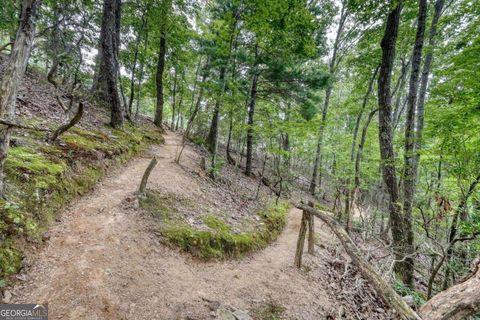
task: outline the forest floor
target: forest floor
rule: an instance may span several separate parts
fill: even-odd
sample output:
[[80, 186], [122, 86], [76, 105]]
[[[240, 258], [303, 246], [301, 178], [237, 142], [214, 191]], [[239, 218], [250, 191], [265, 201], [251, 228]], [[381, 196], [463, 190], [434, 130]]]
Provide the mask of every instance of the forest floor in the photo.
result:
[[152, 146], [149, 151], [108, 174], [91, 193], [76, 200], [50, 228], [45, 245], [27, 256], [22, 273], [17, 276], [18, 281], [4, 293], [4, 303], [49, 303], [50, 319], [269, 319], [394, 319], [393, 313], [384, 306], [351, 265], [332, 234], [320, 222], [316, 224], [318, 243], [315, 255], [304, 254], [304, 266], [300, 271], [293, 266], [293, 262], [301, 214], [298, 209], [290, 209], [287, 225], [279, 238], [266, 249], [235, 260], [205, 262], [163, 244], [152, 228], [152, 218], [136, 205], [134, 195], [144, 171], [153, 155], [157, 156], [159, 163], [150, 177], [150, 186], [179, 194], [198, 192], [202, 187], [192, 173], [193, 167], [198, 166], [195, 147], [187, 146], [181, 167], [173, 162], [181, 142], [181, 136], [167, 131], [164, 145]]

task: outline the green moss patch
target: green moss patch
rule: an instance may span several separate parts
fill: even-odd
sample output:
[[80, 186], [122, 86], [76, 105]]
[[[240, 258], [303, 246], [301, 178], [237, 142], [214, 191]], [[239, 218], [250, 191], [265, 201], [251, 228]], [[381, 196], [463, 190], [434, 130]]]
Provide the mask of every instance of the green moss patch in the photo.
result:
[[183, 250], [203, 259], [222, 259], [239, 257], [247, 253], [264, 248], [272, 241], [276, 239], [285, 226], [287, 214], [289, 207], [288, 203], [270, 204], [258, 214], [261, 222], [252, 230], [241, 232], [234, 232], [231, 227], [218, 217], [210, 214], [203, 215], [202, 220], [205, 226], [205, 230], [196, 229], [189, 224], [180, 216], [171, 199], [153, 191], [148, 191], [146, 197], [141, 200], [141, 206], [159, 220], [158, 234], [166, 243], [179, 247]]
[[119, 163], [123, 163], [152, 143], [159, 143], [163, 141], [160, 131], [153, 128], [136, 127], [126, 124], [123, 129], [115, 130], [106, 127], [101, 130], [91, 129], [73, 128], [53, 144], [46, 144], [44, 136], [29, 134], [26, 138], [22, 137], [20, 146], [11, 147], [5, 165], [5, 171], [7, 179], [7, 201], [0, 201], [0, 279], [18, 271], [22, 256], [20, 243], [24, 243], [23, 239], [38, 240], [40, 236], [68, 203], [77, 196], [83, 194], [92, 189], [100, 178], [104, 175], [108, 168]]
[[279, 304], [275, 303], [266, 303], [261, 305], [254, 310], [253, 311], [253, 318], [257, 320], [275, 320], [284, 319], [284, 317], [286, 309], [285, 307]]

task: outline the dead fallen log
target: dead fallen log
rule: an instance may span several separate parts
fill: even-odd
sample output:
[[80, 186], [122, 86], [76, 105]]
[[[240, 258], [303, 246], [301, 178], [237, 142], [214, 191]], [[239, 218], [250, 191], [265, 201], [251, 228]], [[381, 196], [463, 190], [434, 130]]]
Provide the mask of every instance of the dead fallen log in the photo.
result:
[[362, 254], [353, 242], [342, 226], [325, 211], [318, 210], [304, 204], [295, 204], [296, 207], [312, 214], [325, 222], [340, 241], [345, 250], [360, 271], [363, 277], [367, 279], [377, 293], [388, 305], [396, 310], [403, 319], [443, 320], [459, 320], [477, 314], [480, 310], [480, 271], [480, 258], [476, 260], [472, 268], [469, 276], [465, 278], [461, 282], [438, 294], [424, 304], [420, 309], [418, 314], [406, 304], [406, 303], [394, 290], [374, 269], [372, 265], [364, 259]]
[[51, 130], [47, 128], [42, 128], [34, 126], [30, 126], [25, 124], [19, 123], [14, 122], [6, 119], [0, 118], [0, 125], [4, 125], [8, 127], [30, 130], [34, 131], [51, 132]]
[[338, 238], [355, 265], [358, 267], [363, 277], [366, 278], [373, 287], [377, 293], [388, 305], [396, 310], [403, 319], [410, 320], [418, 320], [423, 319], [413, 310], [407, 304], [382, 277], [374, 270], [373, 266], [362, 257], [362, 254], [353, 242], [342, 226], [326, 212], [318, 210], [303, 204], [296, 204], [296, 207], [312, 214], [320, 219], [327, 224], [332, 231]]
[[474, 263], [470, 271], [469, 276], [463, 279], [457, 284], [444, 291], [437, 294], [420, 308], [419, 313], [423, 319], [460, 320], [479, 313], [480, 311], [480, 258], [477, 258]]

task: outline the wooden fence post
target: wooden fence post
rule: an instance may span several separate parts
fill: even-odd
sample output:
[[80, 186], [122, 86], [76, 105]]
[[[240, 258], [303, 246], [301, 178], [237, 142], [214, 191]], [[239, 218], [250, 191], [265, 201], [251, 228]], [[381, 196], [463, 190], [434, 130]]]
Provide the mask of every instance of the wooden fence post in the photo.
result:
[[[304, 213], [308, 214], [308, 231], [309, 229], [308, 236], [308, 253], [313, 255], [315, 252], [315, 238], [314, 215], [306, 212], [305, 210]], [[314, 207], [314, 206], [313, 202], [309, 201], [309, 206]]]
[[148, 166], [144, 173], [138, 191], [138, 196], [140, 197], [144, 197], [145, 195], [145, 191], [149, 176], [156, 165], [157, 163], [157, 158], [154, 156]]
[[301, 268], [302, 262], [302, 257], [305, 239], [306, 235], [308, 219], [309, 219], [309, 214], [308, 212], [304, 210], [302, 216], [302, 218], [299, 232], [299, 236], [297, 241], [297, 245], [294, 264], [297, 268]]

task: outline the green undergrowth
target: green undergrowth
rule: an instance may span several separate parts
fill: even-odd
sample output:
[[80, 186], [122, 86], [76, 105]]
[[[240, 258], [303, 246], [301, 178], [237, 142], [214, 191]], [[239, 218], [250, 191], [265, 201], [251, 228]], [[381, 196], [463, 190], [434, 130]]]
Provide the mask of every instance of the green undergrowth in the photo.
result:
[[396, 292], [402, 296], [411, 296], [416, 306], [420, 306], [426, 302], [426, 297], [420, 292], [416, 290], [414, 290], [406, 286], [405, 285], [402, 281], [397, 280], [393, 283], [393, 287]]
[[101, 130], [88, 130], [74, 127], [53, 144], [46, 144], [44, 136], [35, 131], [19, 137], [13, 136], [14, 146], [10, 148], [5, 165], [7, 184], [7, 200], [0, 200], [0, 279], [17, 272], [21, 265], [22, 253], [28, 241], [39, 241], [41, 235], [62, 211], [62, 210], [72, 199], [89, 191], [106, 172], [109, 167], [123, 163], [146, 148], [149, 144], [162, 142], [163, 138], [158, 130], [151, 128], [126, 125], [121, 129], [113, 129], [106, 127]]
[[257, 213], [260, 218], [258, 225], [252, 230], [240, 232], [234, 232], [231, 226], [227, 224], [218, 217], [211, 214], [205, 214], [201, 218], [206, 230], [200, 230], [193, 227], [185, 221], [174, 207], [174, 200], [169, 197], [165, 197], [154, 191], [149, 190], [145, 198], [141, 199], [141, 206], [154, 217], [159, 220], [158, 234], [168, 244], [176, 246], [197, 257], [204, 259], [220, 259], [235, 258], [263, 248], [276, 239], [286, 225], [286, 220], [289, 204], [284, 202], [275, 205], [274, 203], [267, 205], [265, 209]]

